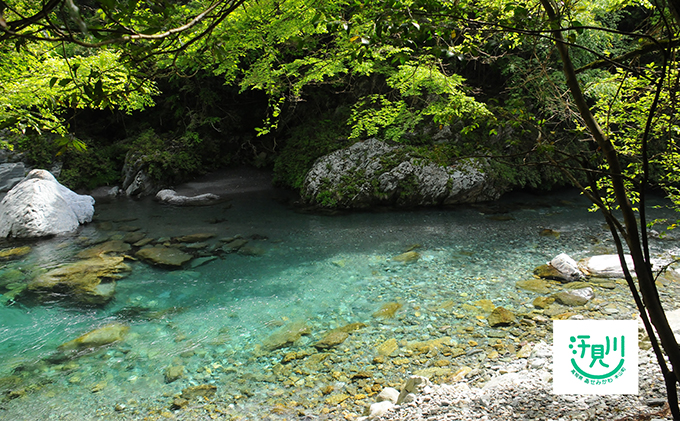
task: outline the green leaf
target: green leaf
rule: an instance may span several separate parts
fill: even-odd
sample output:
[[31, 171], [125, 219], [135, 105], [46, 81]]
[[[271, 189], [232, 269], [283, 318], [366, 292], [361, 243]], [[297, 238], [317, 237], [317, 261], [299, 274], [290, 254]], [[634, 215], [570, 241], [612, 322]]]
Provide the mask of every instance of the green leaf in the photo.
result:
[[101, 79], [99, 79], [95, 84], [94, 89], [94, 93], [99, 97], [103, 96], [104, 95], [103, 88], [103, 83]]
[[50, 79], [49, 86], [51, 89], [56, 84], [59, 79], [58, 77], [54, 77]]
[[583, 33], [585, 29], [583, 24], [579, 21], [573, 21], [572, 23], [572, 27], [574, 27], [576, 31], [579, 35]]
[[0, 121], [0, 129], [3, 129], [11, 127], [16, 125], [19, 121], [17, 118], [12, 117], [4, 121]]
[[66, 79], [61, 79], [58, 84], [60, 87], [64, 87], [73, 81], [73, 79], [68, 78]]

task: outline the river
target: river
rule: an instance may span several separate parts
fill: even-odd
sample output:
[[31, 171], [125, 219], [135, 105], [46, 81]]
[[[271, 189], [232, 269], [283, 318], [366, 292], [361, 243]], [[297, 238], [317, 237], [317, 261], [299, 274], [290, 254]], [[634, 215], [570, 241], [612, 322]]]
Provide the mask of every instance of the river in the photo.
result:
[[[0, 420], [164, 419], [188, 413], [208, 419], [300, 419], [306, 414], [334, 419], [361, 413], [361, 404], [382, 387], [398, 383], [408, 374], [426, 368], [433, 377], [444, 381], [464, 365], [483, 364], [485, 359], [504, 358], [528, 339], [511, 327], [495, 333], [484, 321], [492, 306], [503, 306], [518, 315], [537, 313], [531, 302], [538, 293], [517, 288], [517, 282], [532, 278], [532, 270], [563, 251], [576, 259], [615, 251], [599, 214], [588, 211], [588, 202], [572, 190], [542, 195], [514, 193], [496, 203], [437, 209], [352, 213], [329, 215], [305, 213], [290, 205], [288, 193], [267, 188], [233, 192], [225, 202], [204, 207], [171, 207], [147, 199], [97, 203], [95, 220], [75, 234], [30, 243], [31, 252], [21, 259], [1, 263], [0, 292], [7, 292], [7, 284], [27, 282], [50, 269], [71, 261], [84, 249], [135, 231], [160, 243], [188, 234], [211, 233], [215, 236], [188, 250], [204, 257], [173, 270], [150, 265], [129, 254], [130, 275], [117, 281], [114, 300], [103, 306], [84, 307], [68, 300], [21, 295], [0, 305]], [[130, 327], [122, 340], [80, 356], [54, 358], [60, 345], [110, 322]], [[612, 304], [617, 308], [605, 317], [630, 317], [635, 313], [621, 282], [611, 289], [597, 289], [600, 307]], [[318, 343], [330, 330], [358, 323], [343, 340], [326, 348]], [[200, 385], [215, 385], [207, 398], [176, 400], [185, 389]], [[303, 325], [294, 342], [271, 345], [277, 334]], [[653, 241], [653, 253], [661, 255], [674, 250], [675, 240], [663, 239]], [[445, 347], [420, 353], [411, 344], [445, 340]], [[234, 252], [224, 246], [235, 238], [247, 239], [247, 248]], [[385, 355], [381, 350], [391, 342], [399, 349]], [[463, 365], [452, 350], [463, 350]], [[543, 327], [533, 334], [549, 335], [549, 329]], [[552, 291], [561, 287], [554, 282], [547, 285]]]

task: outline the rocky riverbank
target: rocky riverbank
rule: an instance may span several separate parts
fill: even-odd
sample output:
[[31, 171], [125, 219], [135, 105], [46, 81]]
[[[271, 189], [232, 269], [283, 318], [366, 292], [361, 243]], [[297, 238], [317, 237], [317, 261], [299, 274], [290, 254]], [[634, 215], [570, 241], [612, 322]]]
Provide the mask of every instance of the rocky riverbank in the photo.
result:
[[367, 418], [373, 420], [407, 421], [426, 420], [436, 421], [451, 420], [615, 420], [623, 421], [671, 419], [665, 401], [665, 394], [662, 375], [652, 352], [642, 350], [639, 355], [639, 370], [640, 382], [638, 395], [552, 395], [551, 371], [552, 351], [546, 343], [540, 343], [535, 348], [530, 357], [501, 365], [486, 364], [484, 371], [493, 378], [482, 387], [471, 387], [466, 383], [435, 385], [425, 381], [411, 401], [392, 408], [380, 416]]

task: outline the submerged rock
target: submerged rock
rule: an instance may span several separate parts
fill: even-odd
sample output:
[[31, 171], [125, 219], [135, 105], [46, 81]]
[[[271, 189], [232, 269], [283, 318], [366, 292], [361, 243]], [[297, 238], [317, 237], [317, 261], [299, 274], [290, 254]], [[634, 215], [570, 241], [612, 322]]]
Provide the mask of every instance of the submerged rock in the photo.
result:
[[133, 244], [134, 244], [146, 238], [146, 234], [143, 232], [138, 231], [134, 232], [129, 232], [124, 235], [122, 241], [126, 243]]
[[449, 347], [455, 345], [455, 343], [451, 337], [446, 336], [446, 337], [437, 338], [426, 341], [420, 341], [412, 342], [408, 343], [407, 348], [412, 351], [418, 354], [426, 354], [432, 351], [440, 351]]
[[181, 397], [190, 400], [200, 396], [208, 398], [214, 396], [216, 392], [217, 387], [213, 385], [204, 384], [202, 385], [192, 386], [184, 389], [182, 392]]
[[166, 368], [164, 375], [166, 383], [171, 383], [183, 377], [185, 370], [184, 366], [178, 365], [174, 365]]
[[553, 297], [537, 297], [533, 300], [532, 305], [537, 308], [542, 309], [548, 308], [551, 304], [555, 302], [555, 298]]
[[222, 248], [223, 251], [227, 253], [231, 253], [236, 252], [238, 251], [248, 243], [248, 240], [241, 238], [236, 238], [227, 242]]
[[215, 233], [198, 233], [194, 234], [191, 234], [183, 236], [173, 238], [174, 241], [182, 243], [193, 243], [202, 242], [215, 237]]
[[533, 279], [518, 281], [516, 284], [517, 287], [528, 291], [535, 292], [541, 294], [546, 294], [550, 292], [550, 290], [546, 281], [542, 279], [533, 278]]
[[266, 250], [264, 248], [252, 245], [244, 245], [238, 249], [238, 254], [245, 256], [251, 256], [258, 257], [263, 256], [266, 254]]
[[89, 348], [97, 348], [123, 340], [129, 329], [128, 325], [120, 323], [111, 323], [87, 333], [71, 341], [64, 343], [57, 348], [61, 351], [77, 351]]
[[85, 259], [102, 256], [109, 254], [121, 254], [127, 252], [131, 250], [131, 245], [121, 240], [112, 240], [97, 245], [81, 251], [77, 255], [78, 258]]
[[384, 342], [379, 345], [376, 349], [377, 354], [381, 356], [390, 356], [400, 348], [396, 339], [397, 338], [391, 338]]
[[170, 267], [180, 267], [193, 258], [193, 256], [178, 249], [173, 247], [157, 246], [152, 247], [143, 248], [138, 251], [135, 256], [152, 264]]
[[90, 196], [77, 194], [60, 184], [51, 173], [45, 170], [32, 170], [26, 178], [9, 191], [0, 204], [0, 237], [12, 237], [17, 238], [40, 237], [70, 233], [76, 230], [80, 225], [91, 221], [94, 213], [94, 199]]
[[389, 303], [383, 304], [381, 308], [377, 311], [373, 313], [373, 318], [378, 318], [389, 319], [394, 317], [396, 313], [402, 306], [402, 304], [397, 302], [391, 302]]
[[334, 329], [329, 332], [320, 340], [313, 345], [316, 349], [328, 349], [336, 346], [342, 343], [349, 337], [349, 333], [338, 329]]
[[407, 263], [411, 263], [415, 262], [420, 259], [421, 256], [419, 252], [413, 251], [409, 251], [404, 253], [403, 253], [392, 258], [392, 261]]
[[334, 329], [344, 332], [351, 333], [357, 330], [367, 327], [367, 325], [363, 323], [359, 322], [355, 322], [357, 323], [353, 323]]
[[32, 248], [29, 246], [21, 246], [23, 247], [8, 248], [0, 250], [0, 261], [19, 259], [31, 252]]
[[102, 305], [112, 299], [115, 292], [115, 280], [125, 276], [130, 272], [131, 268], [123, 262], [124, 258], [116, 256], [100, 256], [64, 265], [39, 276], [28, 283], [28, 290], [40, 293], [56, 293], [61, 294], [65, 292], [69, 294], [76, 300], [88, 304]]
[[487, 319], [489, 326], [494, 327], [512, 324], [516, 321], [515, 315], [510, 311], [504, 308], [499, 306], [494, 309]]
[[302, 335], [310, 335], [311, 330], [305, 321], [296, 321], [283, 326], [263, 341], [262, 348], [267, 351], [271, 351], [293, 345], [296, 341], [300, 339]]

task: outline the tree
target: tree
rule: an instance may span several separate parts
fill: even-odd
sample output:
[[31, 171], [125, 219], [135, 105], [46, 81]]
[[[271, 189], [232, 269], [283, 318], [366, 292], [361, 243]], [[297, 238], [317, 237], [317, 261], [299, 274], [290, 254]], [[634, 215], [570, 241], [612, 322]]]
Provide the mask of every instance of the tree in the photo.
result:
[[[653, 40], [662, 62], [655, 75], [658, 79], [650, 84], [654, 89], [654, 96], [647, 111], [647, 117], [642, 130], [632, 141], [640, 154], [640, 164], [634, 174], [626, 174], [621, 159], [623, 153], [621, 147], [617, 148], [595, 118], [585, 97], [569, 52], [568, 43], [562, 34], [565, 30], [561, 25], [562, 17], [552, 0], [541, 1], [550, 23], [556, 47], [559, 53], [570, 92], [590, 134], [598, 146], [598, 150], [605, 162], [603, 175], [613, 195], [617, 208], [621, 211], [623, 224], [614, 215], [611, 204], [600, 196], [597, 184], [589, 188], [578, 185], [603, 213], [616, 244], [621, 263], [628, 283], [651, 341], [665, 380], [670, 408], [674, 419], [680, 419], [680, 409], [678, 405], [677, 385], [680, 380], [680, 349], [667, 319], [656, 287], [648, 245], [645, 214], [645, 192], [649, 178], [649, 163], [648, 146], [661, 95], [670, 72], [667, 64], [676, 43], [677, 23], [672, 28], [670, 19], [675, 19], [678, 15], [670, 1], [668, 9], [656, 6], [664, 23], [666, 39], [661, 41]], [[633, 260], [637, 286], [634, 281], [625, 259], [624, 242]], [[636, 221], [635, 207], [631, 198], [636, 198], [640, 212], [640, 224]], [[661, 346], [670, 360], [671, 369], [667, 368]], [[673, 161], [676, 157], [676, 151], [671, 149]], [[669, 142], [669, 147], [675, 147], [674, 142]]]
[[54, 132], [63, 151], [68, 148], [82, 150], [86, 145], [71, 134], [64, 118], [68, 111], [86, 108], [101, 109], [118, 109], [130, 113], [153, 105], [153, 96], [159, 93], [154, 82], [151, 59], [156, 56], [167, 57], [172, 61], [196, 43], [205, 38], [245, 0], [227, 0], [196, 2], [87, 1], [57, 0], [38, 2], [20, 0], [0, 2], [0, 51], [4, 58], [0, 65], [0, 90], [4, 101], [0, 105], [0, 128], [10, 128], [24, 133], [28, 129], [38, 132]]

